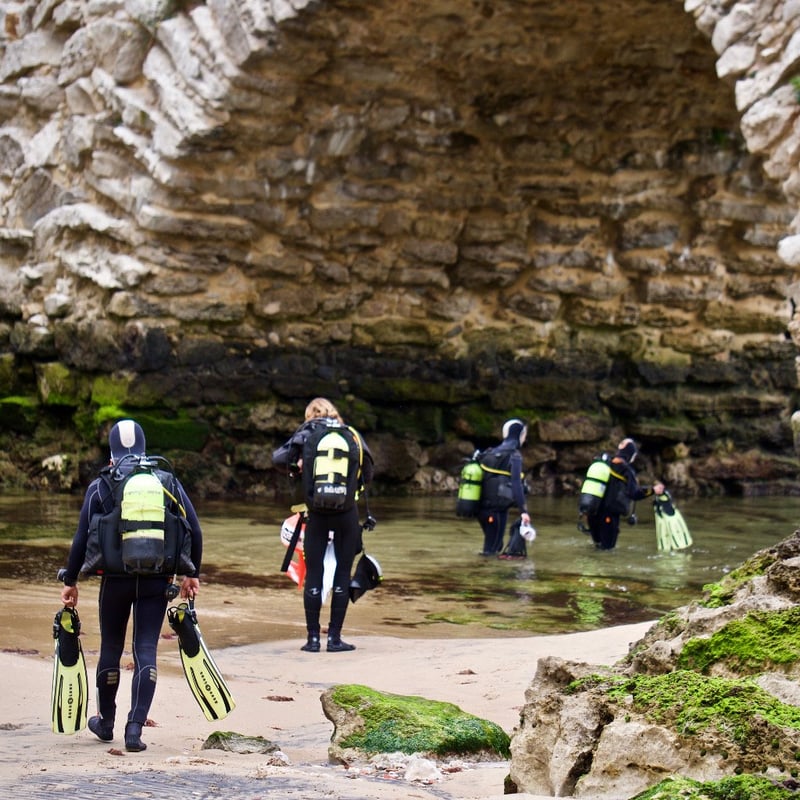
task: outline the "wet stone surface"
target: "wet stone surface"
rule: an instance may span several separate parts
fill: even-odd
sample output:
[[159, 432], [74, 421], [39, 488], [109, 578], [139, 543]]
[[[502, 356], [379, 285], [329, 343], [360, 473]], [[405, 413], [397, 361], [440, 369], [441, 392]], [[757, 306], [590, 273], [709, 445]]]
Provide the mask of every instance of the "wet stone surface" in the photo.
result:
[[[191, 797], [195, 800], [208, 800], [222, 798], [226, 800], [262, 800], [266, 798], [285, 798], [292, 795], [307, 796], [313, 789], [311, 781], [289, 776], [259, 779], [205, 772], [145, 771], [125, 775], [111, 774], [90, 776], [51, 772], [28, 776], [15, 783], [0, 781], [0, 796], [13, 797], [17, 800], [40, 800], [44, 797], [55, 796], [69, 797], [73, 800], [94, 800], [112, 797], [122, 800], [137, 798], [159, 798], [171, 796]], [[347, 795], [340, 795], [341, 800], [348, 800]], [[359, 796], [355, 792], [351, 798], [355, 800]]]

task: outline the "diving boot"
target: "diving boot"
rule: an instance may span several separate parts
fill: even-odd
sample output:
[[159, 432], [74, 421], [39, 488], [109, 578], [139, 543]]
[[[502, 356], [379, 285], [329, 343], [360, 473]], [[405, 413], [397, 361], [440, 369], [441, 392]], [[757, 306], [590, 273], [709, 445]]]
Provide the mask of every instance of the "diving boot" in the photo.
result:
[[355, 645], [344, 642], [340, 637], [329, 637], [327, 641], [327, 652], [341, 652], [352, 651], [356, 649]]
[[131, 721], [126, 724], [125, 733], [125, 749], [132, 752], [139, 752], [145, 750], [147, 745], [141, 741], [142, 724], [140, 723]]
[[310, 652], [320, 652], [320, 639], [318, 635], [313, 634], [309, 634], [307, 640], [306, 644], [299, 648], [303, 651]]
[[113, 722], [108, 722], [98, 715], [96, 715], [89, 718], [87, 723], [89, 730], [97, 736], [101, 740], [107, 742], [113, 740]]

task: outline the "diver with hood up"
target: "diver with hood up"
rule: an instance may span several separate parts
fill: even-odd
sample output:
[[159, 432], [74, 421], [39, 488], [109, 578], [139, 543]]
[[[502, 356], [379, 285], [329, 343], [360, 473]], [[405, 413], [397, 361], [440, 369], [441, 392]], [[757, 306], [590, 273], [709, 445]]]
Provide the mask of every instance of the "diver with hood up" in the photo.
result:
[[636, 524], [635, 516], [631, 513], [632, 503], [653, 495], [662, 495], [665, 489], [664, 484], [657, 481], [650, 487], [643, 487], [639, 485], [635, 471], [632, 465], [638, 453], [638, 449], [633, 439], [625, 438], [619, 443], [616, 454], [609, 461], [610, 471], [607, 486], [596, 511], [587, 515], [588, 531], [597, 549], [604, 550], [611, 550], [615, 548], [620, 530], [620, 518], [623, 514], [628, 515], [629, 523]]
[[[132, 571], [127, 571], [120, 565], [104, 564], [98, 594], [100, 637], [100, 649], [96, 671], [97, 714], [88, 719], [88, 729], [105, 743], [114, 740], [122, 657], [129, 626], [132, 622], [131, 646], [134, 666], [131, 678], [130, 709], [125, 720], [124, 739], [126, 751], [138, 752], [147, 749], [141, 737], [155, 693], [157, 678], [157, 650], [168, 600], [168, 590], [173, 580], [173, 570]], [[85, 571], [90, 542], [100, 529], [110, 529], [116, 536], [119, 529], [118, 523], [125, 523], [128, 534], [143, 526], [123, 519], [124, 513], [119, 510], [114, 484], [125, 485], [124, 477], [134, 472], [134, 465], [146, 456], [145, 432], [135, 420], [125, 419], [115, 423], [109, 432], [110, 464], [87, 487], [66, 567], [60, 575], [64, 583], [60, 598], [65, 606], [73, 608], [78, 604], [78, 579], [84, 574], [100, 574], [100, 570]], [[193, 599], [199, 591], [202, 554], [202, 532], [196, 512], [181, 483], [173, 476], [165, 474], [158, 479], [167, 484], [159, 488], [159, 503], [166, 503], [160, 510], [162, 520], [167, 509], [178, 519], [190, 538], [191, 557], [178, 588], [181, 598]], [[169, 524], [165, 521], [159, 524], [164, 528]]]
[[520, 449], [526, 440], [527, 434], [527, 427], [523, 421], [518, 419], [509, 419], [504, 424], [502, 430], [503, 442], [481, 454], [480, 461], [483, 472], [478, 520], [484, 535], [484, 543], [481, 555], [487, 556], [498, 555], [503, 551], [503, 544], [509, 509], [513, 506], [520, 508], [522, 525], [530, 525], [523, 480], [524, 474]]

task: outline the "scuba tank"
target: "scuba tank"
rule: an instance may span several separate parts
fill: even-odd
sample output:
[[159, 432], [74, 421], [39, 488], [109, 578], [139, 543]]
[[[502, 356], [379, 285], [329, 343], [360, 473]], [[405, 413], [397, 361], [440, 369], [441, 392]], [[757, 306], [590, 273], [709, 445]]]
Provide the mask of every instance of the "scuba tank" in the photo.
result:
[[609, 456], [605, 452], [598, 458], [594, 460], [588, 469], [582, 485], [579, 503], [579, 514], [593, 515], [598, 511], [606, 490], [610, 475]]
[[476, 517], [478, 513], [481, 495], [481, 490], [483, 475], [483, 471], [478, 460], [480, 451], [476, 451], [472, 458], [462, 468], [459, 478], [459, 484], [456, 507], [456, 515], [460, 517]]

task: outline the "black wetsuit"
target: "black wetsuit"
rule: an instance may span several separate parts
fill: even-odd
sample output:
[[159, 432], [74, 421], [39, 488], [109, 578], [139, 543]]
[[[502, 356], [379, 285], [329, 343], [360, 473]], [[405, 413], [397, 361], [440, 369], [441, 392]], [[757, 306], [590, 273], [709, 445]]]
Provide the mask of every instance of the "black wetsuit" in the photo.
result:
[[[99, 614], [101, 641], [96, 676], [98, 710], [105, 723], [113, 725], [116, 714], [116, 699], [120, 681], [120, 666], [129, 622], [132, 617], [132, 646], [134, 666], [131, 691], [131, 705], [127, 721], [145, 724], [155, 693], [157, 674], [157, 647], [167, 604], [166, 589], [171, 576], [102, 576], [99, 594]], [[70, 552], [64, 581], [66, 585], [75, 585], [85, 558], [90, 522], [95, 515], [109, 513], [113, 508], [113, 496], [107, 482], [98, 477], [87, 489]], [[180, 483], [176, 481], [177, 496], [184, 509], [192, 534], [192, 561], [196, 568], [195, 573], [187, 577], [198, 577], [202, 558], [202, 533], [196, 512]]]
[[[604, 504], [607, 494], [601, 502], [597, 512], [587, 517], [588, 525], [592, 539], [597, 549], [610, 550], [615, 548], [620, 530], [620, 517], [624, 512], [606, 508]], [[627, 507], [631, 503], [652, 495], [651, 487], [644, 488], [639, 485], [633, 466], [618, 455], [610, 461], [610, 468], [625, 479], [623, 491]]]
[[504, 537], [510, 505], [515, 505], [523, 512], [527, 512], [523, 479], [522, 457], [519, 449], [520, 445], [518, 437], [509, 437], [493, 449], [495, 453], [503, 452], [508, 454], [507, 466], [502, 467], [511, 474], [510, 480], [513, 499], [512, 503], [500, 503], [496, 497], [482, 495], [479, 508], [478, 517], [484, 536], [482, 555], [494, 555], [502, 552]]
[[[341, 634], [349, 602], [349, 591], [353, 561], [362, 548], [362, 536], [358, 509], [355, 505], [349, 509], [335, 513], [325, 513], [309, 509], [303, 543], [303, 551], [307, 570], [303, 587], [304, 609], [308, 635], [319, 637], [324, 568], [324, 558], [330, 536], [332, 536], [336, 565], [332, 591], [328, 639], [338, 639]], [[296, 462], [301, 458], [305, 441], [317, 425], [325, 423], [324, 419], [316, 418], [301, 425], [288, 441], [273, 453], [273, 464], [281, 466], [287, 466], [294, 478], [300, 477]], [[362, 481], [365, 486], [373, 480], [373, 456], [361, 438], [363, 454], [362, 469]]]
[[333, 639], [341, 635], [349, 601], [349, 590], [353, 561], [363, 545], [358, 509], [354, 507], [350, 510], [335, 514], [309, 513], [304, 538], [304, 554], [307, 570], [304, 585], [304, 607], [307, 631], [311, 634], [319, 635], [323, 584], [324, 558], [331, 531], [336, 559], [336, 566], [331, 594], [331, 603], [328, 636]]

